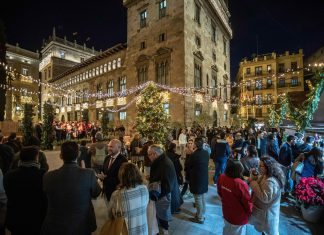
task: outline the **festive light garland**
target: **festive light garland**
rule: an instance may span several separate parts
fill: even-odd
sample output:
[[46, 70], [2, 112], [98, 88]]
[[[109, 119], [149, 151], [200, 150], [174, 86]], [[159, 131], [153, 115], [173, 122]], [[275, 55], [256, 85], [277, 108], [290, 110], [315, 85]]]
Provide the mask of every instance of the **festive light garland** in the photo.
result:
[[[218, 85], [218, 84], [214, 87], [209, 87], [198, 89], [194, 87], [186, 88], [188, 87], [172, 87], [165, 85], [159, 84], [155, 82], [151, 81], [139, 85], [122, 91], [116, 92], [112, 95], [107, 93], [100, 92], [94, 93], [83, 93], [82, 91], [78, 91], [79, 96], [75, 94], [66, 94], [66, 92], [76, 92], [75, 90], [71, 89], [68, 90], [60, 88], [58, 85], [54, 85], [47, 83], [40, 82], [40, 80], [34, 79], [30, 76], [26, 76], [18, 73], [13, 69], [9, 66], [4, 63], [0, 63], [0, 66], [4, 66], [6, 71], [9, 73], [15, 73], [10, 76], [21, 76], [29, 80], [38, 84], [38, 86], [43, 85], [63, 92], [63, 94], [49, 93], [44, 94], [50, 97], [64, 97], [73, 99], [74, 98], [100, 98], [98, 99], [107, 98], [117, 98], [126, 97], [144, 89], [150, 84], [152, 83], [161, 89], [164, 90], [181, 95], [198, 99], [203, 102], [212, 103], [216, 101], [223, 101], [227, 105], [231, 106], [254, 107], [269, 107], [273, 104], [249, 104], [245, 105], [233, 103], [229, 104], [227, 99], [223, 99], [214, 97], [208, 94], [208, 90], [212, 90], [216, 89], [227, 88], [240, 87], [250, 85], [255, 83], [254, 81], [250, 82], [236, 83], [237, 82], [230, 83], [226, 85]], [[42, 94], [38, 91], [29, 91], [25, 88], [16, 88], [12, 86], [0, 84], [0, 88], [3, 89], [23, 92], [26, 94]], [[137, 100], [139, 96], [136, 96], [126, 105], [118, 109], [105, 109], [111, 112], [118, 112], [126, 109], [133, 103]], [[324, 63], [314, 63], [314, 66], [308, 65], [310, 66], [304, 69], [309, 71], [311, 67], [320, 68], [324, 66]], [[247, 98], [243, 99], [244, 102], [248, 102], [255, 101], [256, 97], [251, 98]], [[286, 73], [282, 73], [278, 77], [273, 74], [272, 78], [279, 78], [283, 77]], [[287, 73], [294, 73], [297, 72], [299, 75], [299, 71], [293, 71], [287, 70]], [[286, 94], [282, 93], [275, 97], [280, 98]], [[270, 79], [271, 76], [261, 78], [264, 79]], [[93, 103], [88, 106], [94, 106], [97, 104]], [[57, 106], [64, 107], [59, 105], [55, 104]]]

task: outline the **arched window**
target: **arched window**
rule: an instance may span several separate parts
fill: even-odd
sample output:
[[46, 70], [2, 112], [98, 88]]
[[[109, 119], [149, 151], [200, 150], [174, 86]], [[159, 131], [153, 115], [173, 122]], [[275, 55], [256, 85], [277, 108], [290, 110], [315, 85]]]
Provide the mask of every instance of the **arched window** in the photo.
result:
[[117, 66], [118, 68], [121, 67], [121, 58], [118, 58], [117, 62]]

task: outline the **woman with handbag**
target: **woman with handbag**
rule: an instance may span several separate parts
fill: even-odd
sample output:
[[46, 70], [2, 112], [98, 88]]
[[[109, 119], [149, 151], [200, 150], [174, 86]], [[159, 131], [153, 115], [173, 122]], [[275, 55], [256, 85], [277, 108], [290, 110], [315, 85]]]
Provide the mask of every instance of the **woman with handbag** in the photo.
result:
[[[118, 233], [112, 233], [111, 229], [106, 224], [111, 224], [111, 222], [107, 222], [102, 229], [101, 233], [106, 235], [111, 234], [118, 234], [141, 235], [148, 235], [147, 213], [147, 209], [149, 198], [149, 194], [147, 188], [143, 183], [142, 175], [139, 170], [135, 164], [126, 162], [121, 167], [119, 171], [118, 176], [120, 183], [118, 190], [114, 191], [109, 202], [108, 207], [108, 216], [109, 220], [115, 220], [119, 218], [120, 223], [120, 218], [125, 220], [126, 226], [129, 233], [119, 231]], [[109, 231], [109, 233], [105, 233], [105, 231]], [[122, 226], [119, 228], [122, 230]]]

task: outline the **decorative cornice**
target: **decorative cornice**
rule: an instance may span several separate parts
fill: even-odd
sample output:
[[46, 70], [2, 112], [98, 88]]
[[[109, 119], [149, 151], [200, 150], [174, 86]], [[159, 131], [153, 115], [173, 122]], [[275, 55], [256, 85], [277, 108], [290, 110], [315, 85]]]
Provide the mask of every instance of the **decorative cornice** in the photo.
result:
[[164, 47], [159, 48], [156, 52], [156, 55], [159, 55], [157, 56], [165, 54], [169, 54], [173, 51], [172, 50], [171, 48]]
[[150, 59], [151, 58], [147, 55], [142, 54], [137, 58], [136, 63], [136, 64], [149, 61]]

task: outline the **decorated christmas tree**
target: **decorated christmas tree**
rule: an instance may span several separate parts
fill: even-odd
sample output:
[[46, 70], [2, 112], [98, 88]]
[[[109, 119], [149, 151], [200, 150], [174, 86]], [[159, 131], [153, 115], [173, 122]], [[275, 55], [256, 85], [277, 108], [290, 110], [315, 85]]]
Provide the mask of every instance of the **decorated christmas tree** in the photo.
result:
[[155, 143], [164, 144], [166, 139], [167, 134], [169, 130], [169, 126], [168, 115], [165, 111], [163, 106], [164, 102], [164, 98], [162, 94], [154, 84], [150, 84], [142, 91], [140, 100], [137, 104], [138, 113], [136, 119], [136, 128], [142, 136], [152, 135]]
[[107, 111], [104, 111], [102, 115], [101, 122], [102, 132], [105, 137], [108, 137], [109, 131], [109, 120], [108, 113], [110, 113], [106, 110]]
[[31, 136], [33, 135], [33, 126], [32, 119], [34, 115], [33, 111], [33, 107], [32, 104], [27, 104], [27, 102], [24, 106], [24, 116], [22, 121], [23, 131], [23, 141], [24, 145], [28, 144]]
[[268, 126], [274, 128], [272, 127], [278, 128], [281, 123], [282, 120], [280, 115], [277, 112], [274, 105], [273, 104], [270, 108], [270, 111], [269, 116], [267, 122], [268, 122]]
[[44, 103], [44, 110], [43, 119], [44, 123], [43, 134], [43, 145], [45, 149], [53, 149], [53, 145], [52, 144], [54, 139], [53, 136], [53, 127], [54, 113], [54, 109], [51, 103]]

